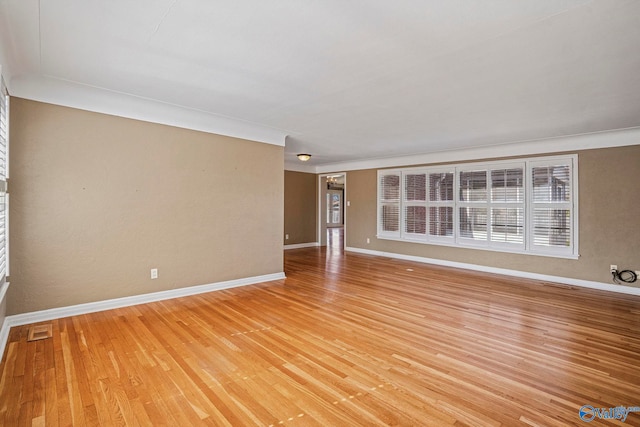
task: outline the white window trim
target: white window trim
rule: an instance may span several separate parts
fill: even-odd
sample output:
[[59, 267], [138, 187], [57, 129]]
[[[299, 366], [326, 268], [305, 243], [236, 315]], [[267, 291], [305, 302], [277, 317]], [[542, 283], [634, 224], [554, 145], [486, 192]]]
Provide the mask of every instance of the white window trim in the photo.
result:
[[[387, 169], [377, 170], [377, 238], [381, 239], [471, 249], [573, 259], [579, 259], [578, 222], [579, 215], [578, 208], [578, 155], [570, 155], [552, 156], [455, 164], [448, 165]], [[476, 170], [508, 169], [522, 166], [524, 175], [523, 182], [525, 197], [523, 205], [525, 218], [524, 229], [524, 243], [491, 242], [490, 233], [486, 241], [475, 241], [471, 239], [465, 239], [460, 236], [459, 219], [460, 207], [469, 205], [460, 201], [460, 186], [459, 179], [461, 171]], [[539, 247], [533, 245], [533, 214], [534, 204], [532, 198], [533, 187], [531, 172], [534, 166], [554, 165], [569, 164], [571, 172], [571, 197], [569, 202], [558, 203], [558, 207], [569, 207], [571, 211], [571, 245], [567, 247]], [[454, 216], [453, 237], [433, 236], [429, 235], [429, 206], [440, 206], [439, 202], [429, 202], [429, 174], [454, 172]], [[424, 236], [404, 233], [404, 208], [405, 199], [404, 192], [405, 174], [415, 174], [424, 172], [427, 177], [426, 199], [427, 215], [426, 232]], [[400, 180], [399, 215], [399, 230], [395, 232], [383, 231], [381, 220], [381, 180], [383, 175], [398, 174]], [[491, 174], [487, 171], [487, 203], [479, 202], [478, 206], [487, 207], [487, 215], [491, 216], [490, 207], [499, 207], [499, 202], [491, 202]], [[491, 226], [489, 217], [487, 227], [489, 234]], [[518, 203], [508, 202], [504, 205], [514, 205]]]

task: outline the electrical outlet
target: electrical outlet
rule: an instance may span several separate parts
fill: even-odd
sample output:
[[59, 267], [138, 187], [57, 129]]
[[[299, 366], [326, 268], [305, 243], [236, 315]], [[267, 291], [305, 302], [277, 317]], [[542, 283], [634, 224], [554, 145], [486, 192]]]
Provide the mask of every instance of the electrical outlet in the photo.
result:
[[158, 269], [156, 268], [154, 268], [150, 270], [150, 275], [151, 279], [157, 279], [158, 277]]
[[610, 265], [610, 272], [613, 272], [618, 270], [618, 269], [617, 265]]
[[285, 240], [288, 240], [289, 238], [289, 234], [285, 234]]
[[370, 244], [370, 238], [367, 238], [366, 241], [367, 244]]

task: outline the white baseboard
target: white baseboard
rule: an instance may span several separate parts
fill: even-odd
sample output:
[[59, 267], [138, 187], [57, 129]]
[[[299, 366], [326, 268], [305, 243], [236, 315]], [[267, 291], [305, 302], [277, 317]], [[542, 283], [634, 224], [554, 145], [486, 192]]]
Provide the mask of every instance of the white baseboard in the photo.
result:
[[312, 247], [318, 247], [320, 243], [316, 242], [311, 242], [307, 243], [295, 244], [288, 245], [284, 245], [284, 250], [296, 249]]
[[0, 355], [3, 355], [11, 327], [52, 320], [72, 316], [85, 314], [170, 299], [237, 287], [284, 279], [286, 277], [283, 271], [278, 273], [256, 276], [209, 284], [188, 287], [132, 296], [76, 305], [8, 316], [4, 320], [0, 334]]
[[640, 288], [578, 279], [527, 272], [523, 271], [499, 268], [451, 261], [422, 257], [379, 251], [365, 249], [352, 247], [348, 247], [344, 250], [363, 254], [386, 257], [404, 260], [437, 265], [463, 269], [506, 275], [517, 277], [557, 283], [626, 294], [640, 296]]

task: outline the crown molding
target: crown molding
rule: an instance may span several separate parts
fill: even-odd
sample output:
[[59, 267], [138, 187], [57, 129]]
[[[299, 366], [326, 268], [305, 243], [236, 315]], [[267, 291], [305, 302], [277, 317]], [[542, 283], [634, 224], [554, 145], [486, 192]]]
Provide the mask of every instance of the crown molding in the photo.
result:
[[32, 75], [18, 77], [11, 79], [10, 92], [11, 96], [116, 116], [222, 135], [281, 146], [285, 146], [286, 131], [223, 116], [212, 113], [163, 102], [50, 77]]
[[[105, 114], [222, 135], [281, 146], [285, 146], [287, 131], [185, 107], [50, 77], [33, 75], [16, 77], [7, 83], [12, 96]], [[348, 171], [450, 162], [455, 162], [515, 156], [521, 156], [633, 145], [640, 144], [640, 127], [566, 136], [455, 150], [382, 158], [366, 159], [317, 165], [302, 164], [298, 162], [285, 161], [284, 170], [318, 174], [339, 171]]]
[[356, 161], [319, 165], [315, 169], [315, 173], [329, 173], [339, 171], [348, 171], [406, 166], [439, 163], [468, 161], [516, 156], [523, 156], [576, 151], [581, 150], [627, 146], [640, 144], [640, 127], [629, 128], [585, 134], [566, 136], [480, 147], [464, 149], [376, 159], [365, 159]]

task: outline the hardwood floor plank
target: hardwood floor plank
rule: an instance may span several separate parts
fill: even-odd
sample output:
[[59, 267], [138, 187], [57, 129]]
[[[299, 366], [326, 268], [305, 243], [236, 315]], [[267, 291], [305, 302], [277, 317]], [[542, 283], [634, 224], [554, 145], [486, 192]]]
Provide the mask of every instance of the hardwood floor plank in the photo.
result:
[[[0, 370], [0, 425], [89, 425], [335, 426], [358, 425], [545, 426], [584, 425], [577, 412], [583, 404], [597, 407], [640, 406], [640, 298], [542, 282], [452, 269], [385, 258], [311, 248], [285, 252], [286, 280], [254, 285], [51, 321], [53, 338], [27, 343], [28, 325], [12, 328]], [[640, 413], [630, 413], [624, 425], [640, 426]], [[615, 421], [595, 420], [590, 425], [620, 425]]]
[[[58, 421], [58, 404], [56, 382], [56, 378], [55, 365], [46, 369], [45, 378], [46, 389], [45, 392], [45, 404], [44, 425], [55, 427], [59, 425]], [[52, 351], [46, 355], [53, 361], [54, 357], [53, 351]], [[50, 348], [53, 349], [51, 344]]]
[[[63, 340], [62, 328], [59, 329], [54, 327], [54, 333], [53, 337], [55, 350], [54, 351], [55, 365], [56, 389], [58, 420], [59, 425], [63, 425], [67, 426], [72, 424], [71, 404], [68, 389], [66, 367], [64, 352], [62, 348], [62, 338]], [[54, 321], [54, 325], [61, 323], [58, 321]]]
[[18, 425], [31, 425], [34, 421], [32, 414], [32, 405], [30, 401], [24, 402], [19, 405], [19, 412], [18, 417], [16, 421], [9, 420], [10, 423], [14, 422]]

